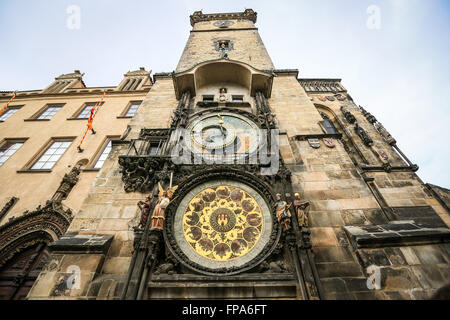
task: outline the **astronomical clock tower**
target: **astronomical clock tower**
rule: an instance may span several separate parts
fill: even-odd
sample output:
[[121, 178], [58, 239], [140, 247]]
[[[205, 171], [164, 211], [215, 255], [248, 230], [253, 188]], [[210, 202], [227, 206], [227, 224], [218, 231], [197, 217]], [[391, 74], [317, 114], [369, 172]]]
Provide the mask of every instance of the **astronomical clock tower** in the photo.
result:
[[[50, 246], [50, 261], [31, 291], [29, 299], [55, 298], [96, 299], [286, 299], [312, 300], [346, 298], [355, 299], [386, 299], [403, 295], [414, 286], [425, 292], [418, 275], [423, 269], [411, 269], [410, 261], [430, 265], [426, 259], [436, 259], [436, 271], [442, 278], [448, 270], [449, 249], [448, 208], [432, 187], [423, 183], [415, 173], [418, 168], [403, 154], [385, 128], [365, 109], [356, 105], [338, 79], [299, 79], [297, 70], [280, 70], [275, 68], [256, 27], [257, 15], [252, 9], [237, 13], [205, 14], [200, 11], [191, 16], [192, 30], [175, 72], [154, 74], [154, 84], [121, 138], [113, 141], [111, 153], [66, 234]], [[379, 291], [366, 286], [372, 264], [381, 270]], [[393, 279], [411, 277], [410, 283], [398, 286]], [[428, 253], [421, 255], [418, 244]]]

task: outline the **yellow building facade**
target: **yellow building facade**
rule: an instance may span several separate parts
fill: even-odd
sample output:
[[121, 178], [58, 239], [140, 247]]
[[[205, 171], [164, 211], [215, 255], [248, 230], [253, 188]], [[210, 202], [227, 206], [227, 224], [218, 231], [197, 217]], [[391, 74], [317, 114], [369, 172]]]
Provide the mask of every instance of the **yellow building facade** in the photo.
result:
[[[2, 238], [2, 265], [14, 264], [15, 256], [30, 247], [36, 248], [38, 255], [44, 255], [46, 245], [37, 251], [38, 243], [45, 244], [58, 239], [67, 229], [74, 215], [78, 212], [110, 149], [111, 141], [120, 139], [125, 132], [130, 119], [152, 86], [149, 72], [143, 69], [127, 73], [118, 87], [86, 87], [79, 71], [57, 77], [53, 83], [43, 90], [20, 91], [1, 116], [0, 129], [0, 145], [2, 156], [0, 169], [1, 183], [0, 197]], [[52, 201], [51, 210], [57, 207], [61, 212], [69, 213], [46, 238], [30, 237], [22, 243], [20, 230], [27, 225], [27, 216], [32, 213], [36, 214], [46, 207], [47, 201]], [[3, 298], [23, 298], [38, 273], [31, 265], [27, 271], [6, 266], [7, 271], [0, 285]], [[88, 132], [81, 146], [82, 152], [77, 149], [87, 128], [87, 124], [91, 109], [101, 102], [104, 93], [103, 101], [93, 122], [95, 136], [92, 131]], [[0, 102], [3, 107], [12, 98], [12, 93], [5, 92], [0, 95]], [[16, 276], [22, 273], [27, 273], [15, 290], [11, 284]], [[40, 232], [39, 227], [33, 228], [33, 232]]]

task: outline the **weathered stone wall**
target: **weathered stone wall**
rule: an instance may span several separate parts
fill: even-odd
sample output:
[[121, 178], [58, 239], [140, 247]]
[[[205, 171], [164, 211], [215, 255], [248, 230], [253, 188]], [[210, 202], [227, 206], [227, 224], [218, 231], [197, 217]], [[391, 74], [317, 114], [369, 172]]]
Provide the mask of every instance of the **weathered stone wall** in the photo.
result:
[[[119, 117], [126, 109], [130, 101], [142, 100], [146, 93], [111, 93], [106, 96], [103, 106], [98, 113], [94, 122], [95, 135], [88, 133], [83, 143], [84, 153], [79, 153], [77, 149], [86, 128], [87, 120], [69, 120], [87, 103], [100, 101], [102, 93], [99, 89], [97, 94], [62, 94], [50, 96], [20, 97], [15, 99], [13, 106], [22, 106], [18, 112], [4, 122], [0, 123], [0, 145], [7, 139], [26, 139], [24, 145], [0, 167], [0, 176], [5, 183], [0, 184], [0, 210], [13, 196], [20, 199], [2, 220], [2, 224], [7, 223], [10, 218], [20, 216], [27, 210], [32, 211], [49, 200], [60, 186], [62, 178], [79, 161], [85, 159], [89, 161], [88, 169], [94, 165], [95, 158], [101, 150], [106, 138], [111, 137], [120, 137], [125, 130], [130, 119]], [[39, 153], [52, 138], [65, 138], [73, 139], [71, 146], [62, 156], [50, 172], [33, 172], [25, 171]], [[72, 209], [74, 213], [78, 211], [83, 200], [98, 171], [82, 171], [79, 177], [79, 181], [63, 204]], [[48, 104], [63, 105], [62, 109], [58, 111], [50, 121], [29, 121], [34, 116], [45, 109]], [[0, 105], [7, 104], [1, 100]]]
[[178, 72], [187, 70], [204, 61], [220, 59], [220, 52], [216, 48], [217, 42], [221, 40], [230, 40], [233, 44], [233, 49], [228, 52], [229, 59], [244, 62], [260, 70], [270, 70], [274, 69], [273, 63], [257, 30], [251, 21], [245, 20], [240, 21], [234, 20], [235, 24], [229, 29], [221, 29], [213, 25], [215, 21], [197, 23], [190, 36], [176, 70]]

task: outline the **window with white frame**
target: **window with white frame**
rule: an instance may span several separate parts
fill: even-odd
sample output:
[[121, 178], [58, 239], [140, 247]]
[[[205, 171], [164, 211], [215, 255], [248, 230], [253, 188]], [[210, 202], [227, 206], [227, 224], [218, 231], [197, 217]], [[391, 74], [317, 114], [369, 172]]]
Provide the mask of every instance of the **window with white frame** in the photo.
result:
[[128, 109], [126, 115], [125, 113], [125, 117], [132, 117], [134, 116], [141, 105], [141, 102], [133, 102]]
[[105, 147], [101, 154], [97, 160], [95, 165], [94, 166], [95, 169], [101, 169], [103, 166], [108, 156], [111, 151], [112, 147], [112, 141], [110, 140]]
[[21, 108], [8, 108], [0, 117], [0, 121], [4, 121], [6, 120], [18, 111]]
[[4, 164], [24, 143], [25, 142], [12, 142], [6, 141], [0, 148], [0, 166]]
[[85, 106], [82, 111], [78, 114], [76, 118], [79, 119], [87, 119], [89, 118], [91, 109], [96, 105], [94, 104], [89, 104]]
[[50, 120], [58, 111], [62, 109], [62, 106], [49, 106], [49, 107], [45, 109], [45, 111], [38, 116], [37, 119], [42, 120]]
[[71, 145], [73, 141], [54, 141], [46, 151], [40, 157], [31, 168], [30, 170], [49, 170], [53, 168], [56, 163]]

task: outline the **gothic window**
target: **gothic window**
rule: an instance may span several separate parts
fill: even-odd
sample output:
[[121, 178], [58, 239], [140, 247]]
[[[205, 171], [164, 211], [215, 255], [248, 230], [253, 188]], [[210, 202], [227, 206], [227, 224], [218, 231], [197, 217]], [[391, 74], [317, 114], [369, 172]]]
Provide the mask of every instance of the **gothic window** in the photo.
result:
[[62, 109], [62, 106], [50, 106], [46, 108], [36, 119], [41, 120], [50, 120], [58, 111]]
[[0, 122], [6, 121], [7, 119], [17, 112], [20, 108], [18, 107], [11, 107], [13, 108], [8, 108], [0, 117]]
[[[90, 112], [93, 107], [97, 105], [97, 103], [93, 102], [91, 103], [86, 103], [74, 116], [75, 119], [88, 119], [90, 115]], [[103, 101], [102, 104], [103, 106]]]
[[326, 133], [331, 134], [337, 134], [337, 131], [334, 126], [332, 122], [326, 114], [321, 113], [322, 118], [324, 119], [323, 124], [326, 131]]
[[24, 143], [25, 142], [18, 142], [6, 141], [0, 148], [0, 166], [4, 164]]
[[103, 166], [108, 156], [111, 151], [112, 147], [112, 142], [113, 141], [109, 140], [102, 152], [98, 158], [94, 166], [95, 169], [101, 169]]
[[49, 170], [53, 168], [56, 163], [70, 146], [72, 144], [72, 140], [68, 141], [54, 141], [46, 151], [40, 157], [31, 168], [30, 170]]

